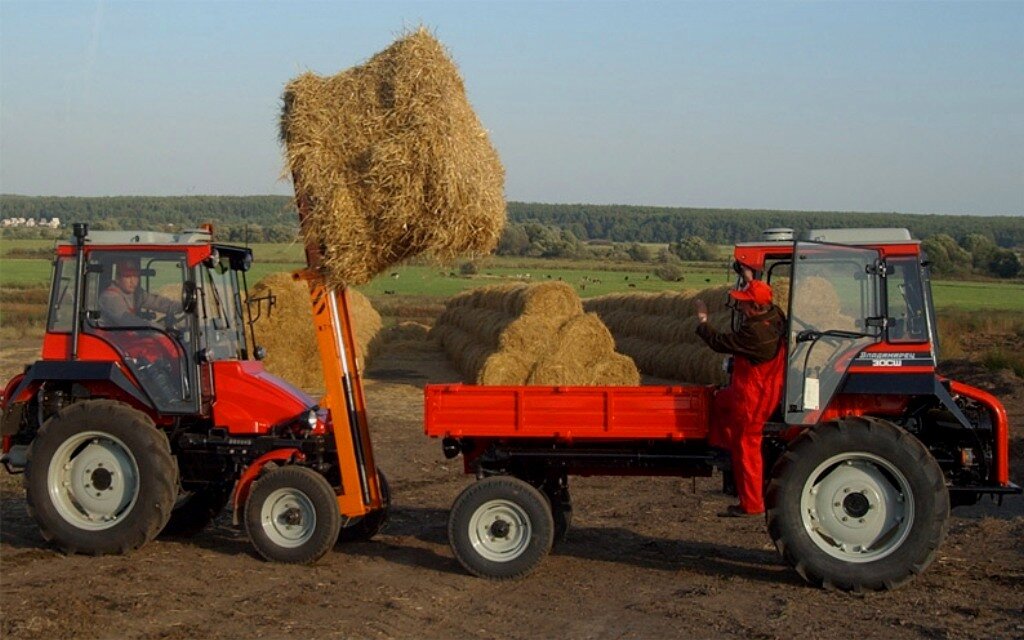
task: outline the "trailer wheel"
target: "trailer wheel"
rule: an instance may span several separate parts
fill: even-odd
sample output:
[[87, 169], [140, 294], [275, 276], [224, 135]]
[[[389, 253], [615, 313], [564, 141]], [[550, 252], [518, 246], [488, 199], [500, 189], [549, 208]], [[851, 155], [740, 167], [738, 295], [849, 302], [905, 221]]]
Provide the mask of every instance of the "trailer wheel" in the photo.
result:
[[159, 535], [166, 536], [184, 538], [195, 536], [208, 526], [224, 508], [230, 498], [231, 492], [230, 488], [222, 485], [209, 485], [189, 491], [184, 490], [180, 491], [171, 513], [170, 519]]
[[322, 475], [307, 467], [288, 465], [267, 473], [255, 481], [245, 506], [244, 515], [246, 530], [255, 549], [267, 560], [297, 564], [311, 564], [323, 556], [337, 541], [340, 525], [340, 516], [335, 491]]
[[121, 403], [109, 400], [87, 400], [68, 406], [47, 420], [40, 429], [29, 450], [24, 481], [28, 510], [39, 526], [43, 537], [67, 553], [89, 553], [97, 555], [127, 552], [139, 548], [154, 538], [167, 523], [175, 498], [179, 475], [166, 437], [147, 415]]
[[554, 524], [550, 507], [544, 495], [528, 483], [512, 477], [500, 476], [483, 479], [465, 489], [454, 502], [448, 522], [449, 541], [455, 556], [466, 570], [479, 577], [500, 580], [519, 578], [531, 572], [549, 552], [553, 543]]
[[923, 571], [930, 564], [948, 529], [949, 499], [941, 468], [919, 441], [891, 423], [876, 418], [852, 417], [815, 427], [795, 439], [773, 469], [766, 500], [769, 533], [786, 562], [811, 584], [849, 591], [893, 589]]
[[338, 538], [338, 542], [358, 542], [370, 540], [382, 530], [388, 521], [391, 497], [389, 484], [386, 477], [379, 468], [377, 472], [382, 500], [382, 508], [369, 513], [352, 523], [341, 528]]

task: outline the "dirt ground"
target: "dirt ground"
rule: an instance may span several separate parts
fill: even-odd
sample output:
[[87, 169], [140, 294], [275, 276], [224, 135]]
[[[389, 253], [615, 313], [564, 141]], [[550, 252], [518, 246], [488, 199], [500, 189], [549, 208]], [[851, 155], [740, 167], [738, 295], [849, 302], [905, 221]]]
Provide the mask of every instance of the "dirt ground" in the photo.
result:
[[[282, 566], [258, 560], [243, 532], [232, 528], [225, 512], [213, 526], [190, 540], [160, 539], [124, 557], [67, 557], [47, 547], [26, 513], [20, 479], [1, 474], [0, 501], [0, 633], [5, 638], [446, 638], [451, 637], [514, 638], [1024, 638], [1024, 498], [1010, 498], [999, 508], [990, 502], [953, 513], [947, 540], [930, 568], [913, 582], [891, 593], [852, 595], [811, 588], [779, 560], [762, 521], [716, 518], [730, 499], [718, 493], [719, 478], [697, 480], [597, 478], [571, 479], [576, 515], [568, 539], [529, 577], [514, 583], [494, 583], [468, 576], [453, 558], [446, 541], [446, 519], [450, 503], [469, 482], [458, 460], [445, 460], [438, 442], [422, 434], [422, 387], [426, 382], [455, 380], [456, 374], [433, 359], [384, 355], [372, 365], [365, 381], [375, 449], [395, 493], [390, 524], [373, 542], [340, 545], [313, 567]], [[994, 390], [1007, 403], [1015, 431], [1014, 481], [1024, 482], [1024, 381], [1009, 373], [988, 374], [967, 363], [950, 367], [959, 379]], [[6, 344], [0, 355], [4, 379], [35, 355], [33, 346]]]

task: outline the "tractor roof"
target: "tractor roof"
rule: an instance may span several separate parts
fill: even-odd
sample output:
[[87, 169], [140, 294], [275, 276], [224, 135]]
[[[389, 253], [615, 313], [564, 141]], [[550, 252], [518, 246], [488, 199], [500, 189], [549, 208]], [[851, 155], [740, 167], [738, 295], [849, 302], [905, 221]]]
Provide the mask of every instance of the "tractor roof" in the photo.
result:
[[[89, 231], [85, 244], [94, 246], [113, 245], [119, 246], [132, 245], [208, 245], [213, 243], [212, 234], [208, 231], [201, 229], [191, 229], [176, 233], [145, 231]], [[58, 244], [74, 245], [74, 239], [70, 238]]]

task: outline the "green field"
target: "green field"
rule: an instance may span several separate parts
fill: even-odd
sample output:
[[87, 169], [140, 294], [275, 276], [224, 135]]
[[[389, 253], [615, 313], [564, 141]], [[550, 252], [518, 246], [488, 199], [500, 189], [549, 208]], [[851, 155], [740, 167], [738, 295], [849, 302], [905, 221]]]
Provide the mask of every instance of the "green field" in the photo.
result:
[[[674, 283], [662, 281], [652, 274], [653, 265], [638, 263], [600, 263], [595, 261], [579, 262], [556, 260], [491, 257], [478, 261], [478, 273], [470, 277], [460, 276], [458, 266], [446, 267], [412, 265], [395, 268], [358, 289], [370, 296], [414, 296], [447, 297], [466, 289], [494, 283], [513, 281], [541, 282], [562, 280], [572, 285], [583, 298], [618, 292], [660, 291], [715, 286], [733, 282], [731, 272], [716, 265], [689, 263], [684, 265], [684, 282]], [[987, 310], [1024, 311], [1024, 282], [1020, 281], [933, 281], [933, 288], [936, 307], [974, 311]], [[31, 252], [48, 252], [54, 243], [48, 240], [19, 240], [0, 242], [0, 286], [16, 287], [47, 286], [51, 271], [51, 261], [41, 257], [19, 257]], [[303, 253], [300, 244], [252, 244], [256, 261], [247, 278], [250, 286], [269, 273], [294, 270], [303, 267]]]

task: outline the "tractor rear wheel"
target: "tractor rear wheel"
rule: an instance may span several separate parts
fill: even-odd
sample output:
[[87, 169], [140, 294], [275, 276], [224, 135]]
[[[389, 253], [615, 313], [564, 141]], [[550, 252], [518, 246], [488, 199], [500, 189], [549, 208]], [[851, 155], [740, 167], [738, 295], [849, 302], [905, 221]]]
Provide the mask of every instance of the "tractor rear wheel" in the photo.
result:
[[140, 547], [155, 537], [167, 522], [175, 500], [178, 474], [166, 437], [144, 413], [113, 400], [87, 400], [70, 405], [53, 416], [42, 425], [29, 450], [24, 482], [29, 513], [39, 525], [43, 537], [68, 553], [89, 553], [97, 555], [128, 552]]
[[868, 417], [848, 417], [837, 422], [815, 426], [794, 440], [774, 467], [766, 498], [768, 531], [786, 561], [811, 584], [849, 591], [894, 589], [922, 571], [930, 564], [948, 529], [949, 499], [941, 469], [919, 440], [887, 421]]
[[338, 538], [338, 542], [360, 542], [370, 540], [382, 530], [388, 521], [391, 497], [389, 484], [382, 470], [378, 469], [377, 471], [382, 501], [382, 508], [369, 513], [348, 525], [342, 526]]
[[289, 465], [267, 472], [254, 483], [244, 509], [246, 530], [254, 547], [266, 559], [283, 563], [310, 564], [322, 557], [335, 543], [338, 538], [341, 520], [336, 495], [332, 486], [322, 475], [307, 467]]
[[549, 552], [553, 543], [554, 522], [547, 498], [538, 490], [526, 482], [509, 476], [496, 476], [479, 481], [465, 489], [455, 501], [451, 510], [448, 526], [449, 541], [455, 556], [465, 569], [476, 576], [498, 580], [519, 578], [531, 572]]

